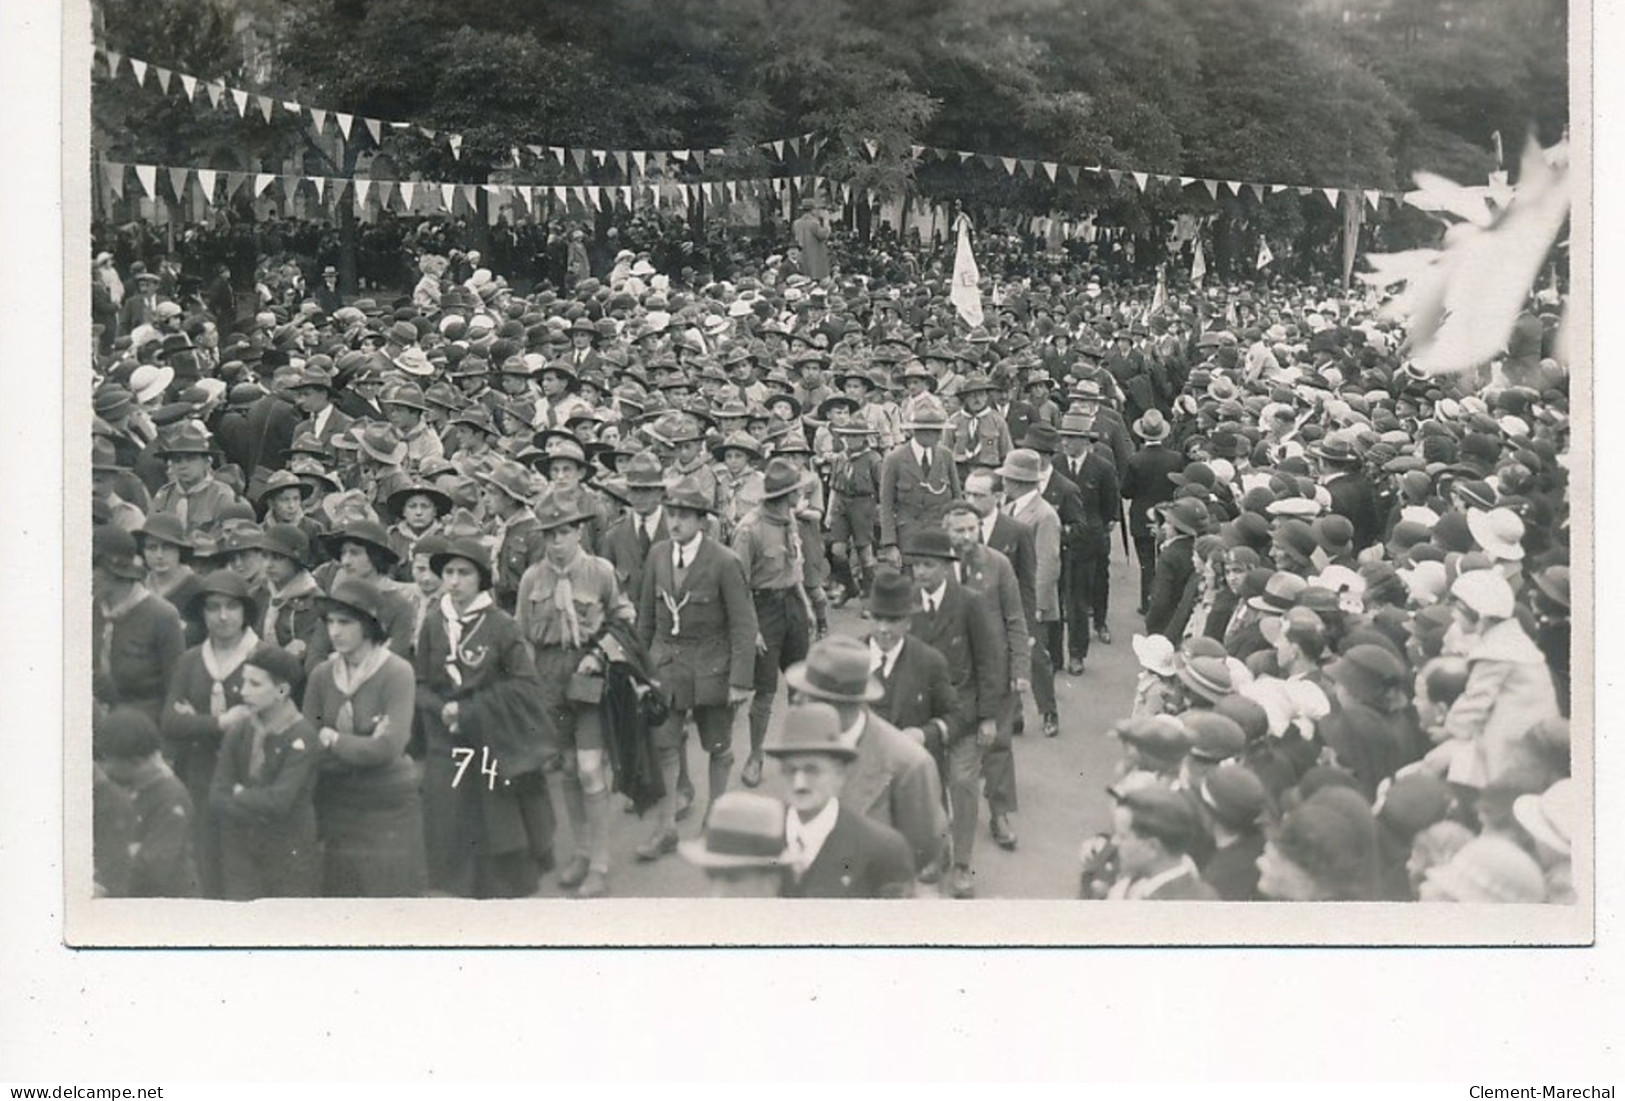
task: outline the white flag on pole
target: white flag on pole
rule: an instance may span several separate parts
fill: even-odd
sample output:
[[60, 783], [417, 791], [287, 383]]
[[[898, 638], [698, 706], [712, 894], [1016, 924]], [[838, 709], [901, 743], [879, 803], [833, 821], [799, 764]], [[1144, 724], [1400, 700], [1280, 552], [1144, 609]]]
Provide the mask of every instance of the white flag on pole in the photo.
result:
[[980, 327], [984, 321], [981, 298], [979, 273], [972, 250], [969, 233], [969, 218], [962, 214], [958, 218], [958, 243], [953, 275], [953, 282], [950, 297], [961, 319], [972, 328]]
[[1190, 274], [1191, 283], [1200, 289], [1203, 285], [1207, 269], [1203, 246], [1199, 238], [1195, 243], [1194, 256]]
[[1268, 266], [1273, 260], [1273, 255], [1265, 239], [1261, 238], [1259, 251], [1256, 266], [1260, 270]]

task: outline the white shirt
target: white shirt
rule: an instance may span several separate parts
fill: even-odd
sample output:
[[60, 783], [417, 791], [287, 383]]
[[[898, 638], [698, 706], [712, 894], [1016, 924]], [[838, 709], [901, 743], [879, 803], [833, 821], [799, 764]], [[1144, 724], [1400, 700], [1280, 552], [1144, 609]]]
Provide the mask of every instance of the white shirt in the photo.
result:
[[994, 510], [980, 520], [981, 539], [984, 544], [990, 545], [998, 513]]
[[1038, 483], [1038, 492], [1041, 493], [1048, 488], [1054, 468], [1051, 466], [1044, 469], [1041, 477]]
[[673, 549], [673, 555], [674, 567], [680, 569], [692, 567], [703, 536], [703, 532], [699, 532], [686, 543], [679, 544], [674, 542]]
[[884, 650], [872, 639], [870, 640], [871, 672], [877, 673], [883, 677], [889, 677], [894, 667], [904, 643], [904, 638], [900, 638], [890, 649]]
[[928, 457], [930, 452], [916, 440], [911, 440], [910, 445], [913, 450], [916, 459], [922, 469], [928, 468], [929, 462]]
[[922, 604], [927, 612], [934, 612], [940, 608], [946, 592], [946, 581], [944, 580], [934, 591], [928, 592], [922, 591]]
[[655, 510], [646, 517], [631, 513], [635, 531], [641, 531], [651, 542], [655, 541], [655, 533], [658, 529], [663, 518], [663, 506], [657, 506]]
[[833, 798], [811, 819], [803, 822], [795, 808], [787, 809], [786, 828], [786, 841], [790, 861], [798, 876], [803, 875], [814, 861], [835, 826], [838, 814], [838, 800]]
[[322, 433], [334, 407], [330, 404], [314, 416], [313, 420], [314, 428], [314, 433], [319, 437]]

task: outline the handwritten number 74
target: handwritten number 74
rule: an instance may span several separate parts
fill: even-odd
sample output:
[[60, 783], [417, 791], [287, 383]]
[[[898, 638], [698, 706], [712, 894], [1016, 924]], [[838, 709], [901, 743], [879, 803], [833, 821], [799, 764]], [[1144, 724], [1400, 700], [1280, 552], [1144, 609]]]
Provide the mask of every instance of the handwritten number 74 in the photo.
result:
[[[454, 775], [451, 786], [455, 788], [459, 786], [467, 769], [476, 754], [472, 747], [453, 747], [451, 753], [457, 764], [457, 769]], [[480, 772], [486, 779], [488, 790], [494, 790], [497, 780], [497, 760], [490, 755], [489, 747], [480, 747], [479, 756], [481, 761]]]

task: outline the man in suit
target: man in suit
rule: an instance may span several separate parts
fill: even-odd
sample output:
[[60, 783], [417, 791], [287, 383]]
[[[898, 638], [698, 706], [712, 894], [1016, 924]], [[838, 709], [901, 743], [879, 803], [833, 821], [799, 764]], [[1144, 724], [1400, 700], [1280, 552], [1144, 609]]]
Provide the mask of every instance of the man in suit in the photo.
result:
[[1104, 897], [1111, 900], [1210, 901], [1219, 898], [1215, 890], [1202, 880], [1189, 853], [1203, 832], [1195, 801], [1154, 781], [1147, 785], [1117, 795], [1113, 815], [1112, 844], [1116, 851], [1119, 871]]
[[1382, 533], [1375, 489], [1371, 480], [1363, 476], [1360, 457], [1347, 440], [1333, 436], [1310, 447], [1310, 453], [1320, 464], [1323, 483], [1331, 500], [1331, 512], [1347, 518], [1354, 527], [1353, 551], [1357, 553], [1380, 540]]
[[1155, 570], [1145, 618], [1147, 634], [1161, 634], [1177, 646], [1182, 639], [1185, 619], [1189, 613], [1188, 606], [1183, 616], [1177, 614], [1183, 602], [1185, 591], [1195, 572], [1193, 553], [1195, 538], [1206, 532], [1210, 518], [1206, 506], [1198, 499], [1187, 497], [1170, 501], [1159, 507], [1161, 541], [1157, 549]]
[[1172, 427], [1159, 411], [1151, 410], [1134, 423], [1134, 431], [1142, 441], [1142, 448], [1129, 458], [1121, 480], [1120, 493], [1129, 503], [1129, 526], [1140, 568], [1141, 592], [1140, 613], [1144, 615], [1149, 602], [1157, 552], [1157, 529], [1151, 514], [1152, 508], [1172, 498], [1175, 488], [1168, 476], [1184, 469], [1184, 459], [1179, 453], [1165, 446]]
[[131, 333], [138, 326], [152, 322], [155, 318], [160, 297], [158, 291], [161, 280], [157, 273], [143, 271], [135, 275], [136, 293], [125, 298], [119, 309], [119, 332], [125, 334]]
[[709, 801], [725, 792], [733, 760], [732, 741], [735, 710], [751, 699], [756, 656], [757, 618], [742, 564], [732, 551], [701, 530], [716, 506], [710, 494], [692, 479], [682, 479], [669, 489], [663, 506], [670, 537], [651, 546], [638, 601], [638, 630], [670, 708], [669, 720], [652, 733], [666, 789], [658, 807], [657, 831], [634, 851], [640, 860], [655, 860], [676, 849], [676, 793], [685, 722], [691, 715], [709, 759]]
[[314, 289], [312, 297], [325, 313], [330, 316], [344, 305], [338, 286], [338, 272], [335, 266], [327, 265], [323, 270], [320, 284]]
[[642, 578], [652, 545], [670, 537], [662, 502], [665, 488], [664, 475], [658, 457], [646, 450], [618, 463], [617, 472], [624, 484], [626, 500], [630, 507], [606, 531], [603, 538], [602, 556], [614, 565], [618, 580], [625, 591], [636, 594], [641, 591]]
[[786, 852], [789, 868], [783, 895], [800, 898], [911, 898], [915, 874], [907, 840], [902, 835], [859, 811], [842, 806], [840, 798], [857, 749], [844, 738], [839, 713], [828, 703], [808, 702], [791, 707], [782, 726], [764, 747], [774, 757], [787, 788]]
[[957, 702], [944, 754], [951, 812], [952, 874], [950, 886], [954, 898], [973, 898], [975, 892], [971, 862], [978, 816], [978, 792], [984, 752], [995, 743], [1010, 689], [1007, 667], [998, 658], [1004, 642], [982, 605], [965, 591], [953, 574], [957, 557], [945, 531], [938, 529], [913, 534], [904, 551], [921, 593], [921, 609], [914, 615], [911, 634], [938, 649], [947, 661]]
[[282, 358], [281, 365], [274, 368], [271, 377], [270, 391], [255, 401], [247, 410], [245, 436], [253, 442], [249, 455], [252, 465], [248, 469], [252, 491], [255, 473], [263, 468], [258, 481], [283, 464], [287, 452], [294, 442], [299, 416], [292, 386], [301, 378], [301, 372], [286, 363], [285, 353], [278, 353]]
[[907, 425], [911, 438], [890, 451], [882, 464], [879, 508], [881, 557], [894, 567], [902, 564], [901, 548], [908, 539], [919, 532], [939, 529], [948, 504], [960, 494], [960, 479], [950, 451], [940, 445], [946, 418], [938, 404], [920, 409]]
[[[1033, 530], [1000, 510], [1000, 491], [997, 477], [990, 471], [978, 471], [966, 480], [965, 499], [978, 516], [978, 541], [1005, 556], [1012, 566], [1026, 616], [1031, 656], [1031, 685], [1035, 706], [1041, 716], [1057, 714], [1054, 675], [1058, 670], [1047, 648], [1047, 633], [1039, 627], [1036, 593], [1036, 550]], [[1024, 718], [1018, 707], [1014, 719], [1013, 733], [1020, 734], [1024, 728]]]
[[1112, 530], [1121, 515], [1122, 503], [1117, 472], [1107, 449], [1100, 443], [1096, 423], [1083, 414], [1066, 414], [1059, 432], [1064, 453], [1058, 461], [1059, 469], [1078, 489], [1083, 515], [1063, 553], [1062, 581], [1064, 613], [1068, 626], [1068, 650], [1071, 658], [1080, 668], [1089, 651], [1091, 617], [1096, 637], [1108, 645], [1112, 639], [1106, 620], [1109, 597], [1109, 566]]
[[[1059, 610], [1054, 618], [1045, 621], [1046, 649], [1053, 654], [1053, 659], [1058, 667], [1065, 647], [1065, 611], [1066, 559], [1084, 519], [1081, 493], [1073, 482], [1055, 466], [1055, 455], [1060, 450], [1061, 440], [1057, 429], [1048, 425], [1034, 425], [1021, 445], [1038, 454], [1040, 471], [1039, 492], [1043, 500], [1050, 504], [1059, 517], [1061, 529], [1060, 553], [1061, 569], [1058, 582]], [[1072, 676], [1082, 674], [1082, 663], [1079, 659], [1067, 667]]]
[[296, 427], [296, 434], [311, 433], [325, 446], [331, 447], [334, 439], [348, 431], [354, 421], [334, 405], [335, 385], [332, 371], [326, 356], [314, 356], [292, 388], [295, 399], [307, 418]]
[[[873, 648], [847, 635], [832, 635], [814, 644], [807, 660], [785, 671], [792, 700], [816, 700], [832, 705], [839, 715], [844, 739], [856, 747], [857, 755], [848, 770], [842, 797], [846, 806], [902, 833], [912, 851], [914, 868], [925, 882], [935, 882], [945, 849], [947, 821], [938, 765], [925, 746], [924, 728], [915, 726], [903, 731], [875, 710], [890, 693], [900, 715], [917, 717], [940, 710], [952, 711], [955, 701], [941, 654], [915, 638], [907, 642], [909, 665], [898, 665], [899, 652], [890, 675], [874, 670]], [[908, 687], [936, 679], [930, 667], [940, 662], [942, 689]], [[887, 573], [899, 579], [903, 576], [887, 567]]]
[[[1035, 553], [1035, 602], [1038, 625], [1046, 634], [1048, 644], [1058, 649], [1062, 642], [1055, 629], [1061, 622], [1060, 579], [1062, 544], [1062, 521], [1054, 508], [1043, 496], [1039, 485], [1045, 474], [1042, 457], [1035, 451], [1023, 448], [1012, 452], [998, 473], [1003, 483], [1006, 514], [1033, 530]], [[1046, 723], [1046, 736], [1058, 734], [1058, 726]]]
[[[999, 721], [998, 738], [983, 756], [984, 790], [988, 801], [990, 834], [1001, 848], [1013, 851], [1017, 839], [1008, 819], [1018, 808], [1011, 739], [1030, 686], [1028, 675], [1033, 666], [1028, 616], [1014, 571], [1007, 557], [980, 542], [980, 519], [968, 501], [960, 501], [952, 506], [944, 524], [952, 546], [959, 556], [955, 572], [965, 591], [981, 603], [987, 616], [1002, 630], [999, 663], [1010, 686], [1005, 711]], [[1043, 716], [1047, 735], [1058, 728], [1058, 715], [1046, 711]]]

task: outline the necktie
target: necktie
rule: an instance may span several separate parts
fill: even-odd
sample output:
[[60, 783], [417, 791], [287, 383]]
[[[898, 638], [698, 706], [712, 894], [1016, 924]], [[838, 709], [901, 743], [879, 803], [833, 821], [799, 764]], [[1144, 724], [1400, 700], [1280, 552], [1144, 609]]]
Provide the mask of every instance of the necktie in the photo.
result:
[[647, 518], [634, 517], [634, 524], [637, 535], [640, 552], [640, 557], [647, 554], [651, 541], [651, 533], [649, 529], [649, 522]]

